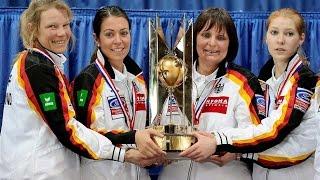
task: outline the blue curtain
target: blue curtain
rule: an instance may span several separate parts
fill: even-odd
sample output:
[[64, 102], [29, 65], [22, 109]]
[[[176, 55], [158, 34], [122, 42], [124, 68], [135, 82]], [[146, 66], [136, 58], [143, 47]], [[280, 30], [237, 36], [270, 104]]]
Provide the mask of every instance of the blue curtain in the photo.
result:
[[[318, 0], [186, 0], [144, 0], [130, 0], [130, 2], [127, 0], [65, 0], [71, 7], [80, 8], [96, 8], [107, 5], [117, 5], [123, 8], [128, 9], [140, 9], [163, 10], [201, 10], [210, 7], [222, 7], [230, 11], [272, 11], [279, 8], [284, 7], [291, 7], [296, 9], [299, 11], [311, 11], [315, 12], [319, 11], [320, 7], [320, 3], [318, 3]], [[0, 7], [27, 7], [31, 0], [1, 0]]]
[[[195, 19], [198, 15], [200, 11], [180, 10], [167, 11], [157, 10], [126, 10], [130, 18], [132, 27], [131, 33], [132, 37], [132, 41], [130, 54], [144, 71], [146, 78], [148, 77], [148, 59], [149, 55], [148, 48], [148, 18], [155, 18], [157, 13], [161, 18], [161, 22], [168, 44], [175, 41], [179, 23], [181, 18], [184, 14], [189, 18]], [[253, 73], [257, 74], [260, 68], [268, 58], [268, 52], [264, 43], [265, 23], [268, 13], [264, 12], [230, 12], [236, 25], [240, 45], [237, 58], [234, 62], [250, 69]], [[19, 17], [24, 8], [0, 8], [0, 51], [1, 55], [0, 80], [0, 123], [2, 119], [3, 104], [5, 96], [5, 90], [13, 59], [19, 51], [23, 49], [21, 41], [19, 37]], [[65, 66], [66, 74], [72, 79], [89, 63], [91, 55], [94, 49], [94, 43], [92, 35], [92, 25], [93, 17], [95, 13], [95, 9], [79, 9], [73, 8], [74, 20], [72, 23], [72, 30], [75, 36], [76, 42], [72, 50], [67, 53], [69, 60]], [[302, 13], [305, 19], [307, 26], [307, 34], [304, 47], [307, 57], [310, 59], [311, 67], [317, 73], [320, 68], [320, 49], [319, 45], [320, 33], [320, 13], [310, 13]], [[168, 27], [174, 24], [172, 29]]]

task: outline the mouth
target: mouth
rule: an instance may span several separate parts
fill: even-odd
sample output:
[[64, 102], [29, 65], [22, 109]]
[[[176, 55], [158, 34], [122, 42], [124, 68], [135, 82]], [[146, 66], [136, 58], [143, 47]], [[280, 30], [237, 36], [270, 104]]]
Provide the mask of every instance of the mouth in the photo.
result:
[[66, 40], [56, 40], [51, 42], [54, 44], [61, 45], [65, 45], [66, 44]]
[[219, 54], [221, 52], [218, 50], [210, 50], [204, 49], [204, 54], [210, 56]]
[[276, 48], [275, 50], [278, 52], [285, 52], [286, 50], [282, 48]]
[[58, 41], [50, 41], [54, 44], [57, 44], [62, 45], [60, 44], [65, 44], [67, 42], [64, 40], [60, 40]]
[[119, 52], [123, 52], [124, 48], [112, 48], [111, 51], [119, 53]]

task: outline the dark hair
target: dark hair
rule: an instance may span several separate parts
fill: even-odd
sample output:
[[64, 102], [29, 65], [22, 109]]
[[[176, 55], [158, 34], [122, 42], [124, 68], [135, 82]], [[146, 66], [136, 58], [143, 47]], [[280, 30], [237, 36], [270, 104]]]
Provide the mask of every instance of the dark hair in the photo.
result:
[[[93, 31], [96, 35], [98, 38], [101, 31], [101, 25], [104, 19], [105, 19], [111, 16], [120, 17], [122, 17], [126, 19], [128, 23], [129, 27], [129, 30], [131, 30], [131, 25], [128, 16], [125, 11], [121, 8], [117, 6], [106, 6], [99, 8], [95, 15], [93, 22]], [[94, 51], [94, 52], [91, 57], [90, 63], [94, 62], [97, 57], [96, 58], [96, 54], [98, 49], [96, 46], [96, 48]]]
[[121, 17], [125, 18], [128, 22], [130, 31], [131, 27], [129, 19], [125, 11], [121, 8], [117, 6], [106, 6], [101, 8], [96, 12], [93, 22], [93, 30], [97, 37], [98, 36], [99, 36], [101, 29], [101, 25], [104, 19], [111, 16], [120, 17]]
[[193, 34], [194, 38], [194, 57], [195, 61], [198, 57], [196, 50], [197, 41], [196, 39], [198, 33], [204, 28], [207, 30], [212, 29], [210, 28], [215, 27], [220, 31], [223, 29], [225, 29], [227, 33], [229, 38], [229, 42], [228, 51], [226, 57], [224, 61], [230, 62], [234, 60], [237, 54], [239, 45], [238, 43], [238, 39], [235, 25], [231, 17], [228, 12], [224, 9], [220, 8], [210, 8], [201, 12], [196, 21], [194, 26], [194, 30]]

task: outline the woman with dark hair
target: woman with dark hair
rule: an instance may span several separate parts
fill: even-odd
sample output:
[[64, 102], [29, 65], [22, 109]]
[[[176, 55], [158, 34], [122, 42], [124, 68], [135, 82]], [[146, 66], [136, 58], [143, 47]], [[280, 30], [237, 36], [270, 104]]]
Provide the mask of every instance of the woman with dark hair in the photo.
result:
[[305, 26], [303, 18], [296, 10], [289, 8], [282, 8], [271, 13], [267, 20], [266, 43], [274, 64], [270, 73], [265, 73], [261, 75], [262, 79], [267, 79], [265, 83], [266, 88], [265, 92], [266, 106], [265, 105], [266, 118], [261, 119], [261, 123], [241, 128], [223, 129], [214, 131], [202, 140], [198, 138], [199, 142], [180, 154], [200, 162], [215, 152], [238, 152], [247, 154], [242, 154], [241, 159], [254, 161], [252, 178], [255, 180], [292, 179], [290, 180], [313, 179], [315, 171], [313, 169], [314, 153], [316, 146], [316, 128], [319, 120], [317, 114], [319, 106], [319, 101], [316, 97], [320, 95], [314, 92], [319, 78], [308, 68], [305, 57], [301, 56], [299, 50], [305, 39]]
[[[209, 132], [229, 128], [234, 128], [239, 127], [244, 128], [251, 124], [258, 124], [260, 118], [264, 117], [264, 112], [257, 109], [257, 99], [263, 99], [262, 92], [257, 78], [249, 71], [233, 63], [238, 51], [238, 40], [235, 26], [232, 19], [226, 10], [219, 8], [209, 8], [201, 13], [198, 17], [194, 25], [194, 47], [195, 51], [194, 56], [193, 77], [193, 97], [195, 117], [193, 124], [197, 126], [200, 131]], [[236, 179], [247, 180], [251, 180], [251, 174], [245, 162], [238, 161], [234, 161], [222, 167], [224, 163], [220, 158], [235, 160], [237, 154], [227, 153], [222, 153], [218, 155], [213, 155], [199, 162], [192, 162], [188, 161], [174, 162], [166, 167], [161, 174], [161, 179], [210, 179], [219, 179], [232, 180]], [[202, 143], [202, 134], [194, 134], [198, 139], [198, 143]]]
[[[109, 134], [112, 133], [133, 132], [138, 129], [144, 129], [146, 122], [146, 88], [142, 72], [140, 68], [128, 54], [130, 49], [131, 40], [129, 19], [126, 13], [120, 7], [114, 6], [106, 6], [98, 10], [93, 20], [94, 39], [98, 48], [92, 56], [92, 63], [88, 66], [75, 78], [73, 91], [75, 108], [79, 120], [88, 127], [112, 139]], [[139, 147], [140, 152], [135, 145], [134, 136], [125, 136], [112, 142], [127, 150], [127, 155], [136, 161], [132, 162], [137, 165], [126, 163], [107, 161], [96, 161], [84, 158], [81, 159], [81, 173], [82, 179], [135, 179], [141, 176], [140, 179], [148, 179], [147, 170], [138, 168], [150, 165], [156, 162], [157, 158], [148, 159], [148, 154], [141, 153], [142, 149]], [[150, 142], [150, 147], [143, 147], [152, 150], [154, 144]]]

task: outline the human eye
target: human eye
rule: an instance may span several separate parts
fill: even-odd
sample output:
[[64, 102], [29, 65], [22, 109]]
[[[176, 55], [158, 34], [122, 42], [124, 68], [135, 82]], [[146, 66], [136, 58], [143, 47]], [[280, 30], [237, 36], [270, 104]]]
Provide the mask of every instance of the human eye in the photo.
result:
[[70, 23], [67, 23], [63, 24], [63, 27], [66, 28], [70, 27]]
[[120, 30], [120, 35], [123, 37], [127, 36], [129, 33], [130, 32], [126, 30], [122, 30], [121, 32]]
[[217, 36], [217, 40], [222, 41], [226, 40], [226, 38], [224, 34], [221, 34]]
[[46, 26], [48, 29], [56, 29], [57, 27], [58, 26], [54, 24], [50, 24]]
[[273, 35], [277, 35], [278, 33], [278, 31], [276, 30], [270, 30], [270, 34]]
[[211, 33], [209, 32], [205, 32], [201, 33], [201, 36], [205, 38], [210, 38], [211, 37]]
[[112, 38], [114, 36], [113, 32], [106, 32], [105, 31], [104, 36], [108, 38]]
[[295, 33], [293, 32], [289, 32], [291, 31], [287, 32], [286, 31], [285, 35], [290, 37], [294, 36]]

